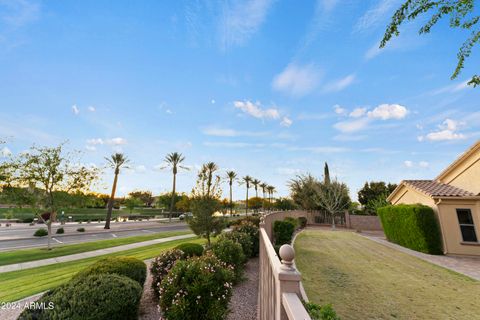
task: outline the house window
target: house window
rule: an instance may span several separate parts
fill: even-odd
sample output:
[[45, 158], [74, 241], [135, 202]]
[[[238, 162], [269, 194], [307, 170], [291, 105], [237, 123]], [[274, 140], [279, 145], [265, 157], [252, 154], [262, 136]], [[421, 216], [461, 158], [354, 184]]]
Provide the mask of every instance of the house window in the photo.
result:
[[464, 242], [477, 242], [477, 238], [473, 219], [472, 214], [470, 209], [458, 209], [456, 210], [459, 223], [462, 236]]

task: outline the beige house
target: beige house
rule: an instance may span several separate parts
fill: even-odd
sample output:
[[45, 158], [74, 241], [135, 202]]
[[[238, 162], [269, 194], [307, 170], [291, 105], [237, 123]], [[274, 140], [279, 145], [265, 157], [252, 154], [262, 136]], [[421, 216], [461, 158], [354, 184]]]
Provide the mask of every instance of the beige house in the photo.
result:
[[445, 254], [466, 255], [473, 255], [480, 256], [480, 141], [478, 141], [433, 180], [403, 180], [387, 199], [391, 204], [412, 204], [419, 203], [432, 207], [437, 215], [442, 233], [443, 249]]

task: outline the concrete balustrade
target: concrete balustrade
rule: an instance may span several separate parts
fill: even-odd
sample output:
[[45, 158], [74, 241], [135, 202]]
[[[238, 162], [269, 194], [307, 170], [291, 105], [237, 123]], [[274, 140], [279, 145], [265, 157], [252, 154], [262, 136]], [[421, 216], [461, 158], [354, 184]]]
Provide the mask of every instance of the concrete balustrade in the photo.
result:
[[284, 212], [276, 212], [263, 216], [260, 223], [260, 242], [259, 309], [259, 320], [311, 320], [300, 299], [307, 300], [301, 282], [301, 275], [296, 268], [294, 264], [295, 253], [293, 247], [289, 245], [284, 245], [279, 249], [280, 258], [276, 253], [272, 244], [273, 221], [282, 220], [287, 217], [306, 217], [307, 213], [300, 211], [288, 211]]

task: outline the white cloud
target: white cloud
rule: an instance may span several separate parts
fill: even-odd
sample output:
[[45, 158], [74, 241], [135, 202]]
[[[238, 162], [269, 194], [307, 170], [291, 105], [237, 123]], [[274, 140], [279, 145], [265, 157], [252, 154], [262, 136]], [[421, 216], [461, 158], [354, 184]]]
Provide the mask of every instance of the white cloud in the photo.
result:
[[258, 143], [237, 142], [208, 142], [208, 141], [203, 143], [204, 146], [210, 147], [231, 148], [263, 148], [268, 146], [269, 145]]
[[419, 164], [420, 167], [423, 168], [428, 168], [429, 166], [429, 162], [424, 161], [420, 161]]
[[216, 103], [215, 99], [211, 99], [211, 104], [215, 104]]
[[331, 82], [327, 84], [323, 87], [323, 92], [338, 92], [344, 89], [353, 83], [355, 79], [355, 74], [351, 74], [343, 78]]
[[322, 153], [324, 154], [339, 153], [351, 151], [348, 149], [343, 147], [323, 146], [314, 146], [312, 147], [293, 147], [289, 148], [289, 150], [294, 151], [308, 151], [314, 153]]
[[354, 32], [359, 32], [364, 31], [368, 29], [376, 27], [391, 16], [390, 11], [396, 7], [399, 2], [398, 0], [380, 0], [377, 5], [370, 9], [359, 19], [354, 27]]
[[368, 60], [373, 58], [379, 55], [382, 51], [386, 49], [380, 49], [380, 42], [376, 42], [374, 45], [369, 48], [365, 54], [365, 58]]
[[86, 150], [91, 151], [96, 151], [96, 147], [93, 145], [86, 144], [88, 145], [85, 146]]
[[407, 160], [405, 161], [404, 162], [404, 166], [408, 168], [412, 168], [414, 165], [412, 161]]
[[273, 2], [273, 0], [249, 0], [245, 1], [238, 1], [230, 8], [227, 3], [225, 8], [223, 17], [220, 26], [222, 49], [226, 49], [231, 46], [242, 45], [250, 39], [252, 35], [256, 33], [264, 21]]
[[377, 107], [371, 111], [368, 112], [368, 117], [370, 118], [386, 120], [391, 119], [403, 119], [408, 113], [408, 112], [407, 108], [401, 105], [397, 104], [382, 104]]
[[166, 109], [165, 112], [167, 114], [173, 114], [172, 110], [170, 109]]
[[330, 11], [334, 9], [337, 4], [338, 4], [339, 0], [320, 0], [319, 2], [324, 10], [326, 11]]
[[307, 94], [314, 90], [318, 86], [321, 76], [321, 71], [312, 64], [304, 65], [302, 66], [291, 63], [279, 74], [274, 77], [272, 84], [273, 89], [294, 96], [302, 96]]
[[94, 139], [89, 139], [87, 140], [87, 144], [92, 145], [103, 145], [104, 143], [103, 139], [99, 138], [92, 138]]
[[432, 132], [426, 135], [425, 139], [432, 141], [438, 141], [453, 140], [466, 139], [465, 135], [461, 133], [457, 133], [451, 130], [445, 129], [447, 130], [435, 131], [437, 132]]
[[97, 109], [93, 106], [89, 106], [88, 109], [88, 111], [93, 112], [97, 111], [95, 110]]
[[127, 144], [127, 140], [123, 138], [119, 137], [115, 137], [117, 138], [114, 138], [106, 140], [106, 143], [110, 145], [123, 145]]
[[418, 141], [424, 141], [425, 139], [431, 141], [440, 141], [459, 140], [467, 138], [463, 133], [458, 132], [458, 129], [465, 124], [461, 122], [447, 118], [443, 123], [438, 126], [439, 130], [431, 132], [424, 136], [417, 137]]
[[467, 85], [470, 80], [466, 80], [459, 83], [456, 83], [437, 89], [430, 92], [430, 95], [437, 95], [447, 93], [456, 93], [462, 91], [466, 89], [471, 89], [474, 87]]
[[302, 172], [300, 169], [292, 168], [282, 167], [280, 167], [276, 169], [277, 173], [281, 175], [291, 176], [299, 174]]
[[336, 114], [341, 115], [342, 115], [346, 114], [347, 110], [342, 107], [341, 106], [337, 104], [338, 105], [334, 105], [334, 107], [333, 107]]
[[1, 156], [4, 157], [8, 157], [12, 155], [12, 154], [11, 150], [7, 147], [3, 147], [0, 151]]
[[253, 103], [253, 102], [246, 100], [244, 101], [234, 101], [235, 108], [239, 109], [245, 113], [256, 118], [265, 119], [276, 119], [280, 118], [280, 112], [275, 108], [262, 109], [260, 102]]
[[345, 121], [338, 122], [334, 124], [334, 128], [344, 133], [349, 133], [359, 131], [366, 128], [367, 127], [369, 123], [369, 119], [367, 118], [359, 118], [361, 119]]
[[280, 125], [285, 127], [289, 127], [291, 126], [293, 122], [290, 118], [286, 117], [283, 117], [282, 121], [281, 121]]
[[17, 0], [12, 0], [8, 1], [0, 1], [0, 8], [2, 13], [1, 20], [12, 29], [16, 29], [24, 26], [38, 19], [40, 15], [41, 10], [40, 5], [37, 1]]
[[268, 132], [263, 132], [243, 131], [239, 131], [234, 129], [224, 128], [212, 127], [208, 127], [203, 129], [202, 128], [202, 133], [209, 136], [230, 137], [249, 136], [253, 137], [260, 136], [264, 136], [268, 134]]
[[145, 173], [147, 170], [146, 166], [142, 165], [139, 165], [135, 167], [135, 172], [138, 173]]
[[75, 105], [73, 105], [72, 108], [72, 112], [76, 115], [78, 115], [80, 112], [79, 108]]
[[359, 108], [355, 108], [352, 112], [350, 112], [349, 116], [354, 118], [358, 118], [366, 114], [367, 108], [357, 107]]

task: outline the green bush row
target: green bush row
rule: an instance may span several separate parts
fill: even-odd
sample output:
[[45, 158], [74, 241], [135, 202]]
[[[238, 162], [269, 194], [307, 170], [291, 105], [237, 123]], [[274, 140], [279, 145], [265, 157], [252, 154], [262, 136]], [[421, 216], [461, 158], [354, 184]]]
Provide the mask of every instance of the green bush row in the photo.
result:
[[418, 251], [431, 254], [442, 254], [442, 242], [438, 222], [432, 208], [430, 207], [418, 204], [412, 205], [405, 205], [388, 206], [379, 208], [377, 212], [379, 216], [386, 236], [389, 241], [393, 242], [405, 247]]
[[140, 260], [126, 257], [104, 258], [76, 275], [67, 283], [47, 292], [37, 301], [48, 307], [41, 309], [25, 309], [18, 319], [23, 320], [80, 319], [93, 320], [136, 320], [138, 316], [138, 309], [143, 290], [142, 288], [146, 273], [146, 265]]

